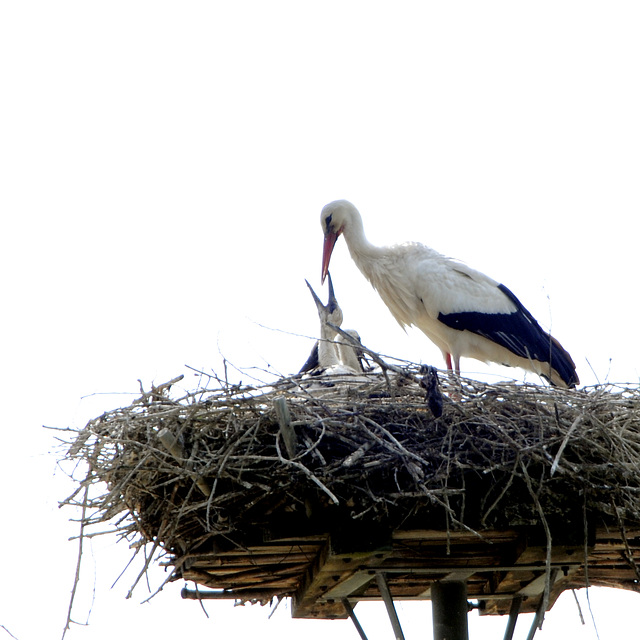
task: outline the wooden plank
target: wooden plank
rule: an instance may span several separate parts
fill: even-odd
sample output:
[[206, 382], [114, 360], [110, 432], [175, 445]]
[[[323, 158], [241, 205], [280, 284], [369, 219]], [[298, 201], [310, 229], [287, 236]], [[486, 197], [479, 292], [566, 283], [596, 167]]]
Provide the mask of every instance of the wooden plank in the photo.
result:
[[212, 569], [226, 567], [259, 566], [297, 564], [307, 563], [313, 560], [316, 554], [304, 553], [288, 553], [286, 554], [271, 555], [249, 554], [206, 558], [200, 558], [188, 564], [188, 568]]
[[231, 599], [236, 600], [240, 599], [245, 600], [256, 600], [268, 602], [272, 597], [271, 591], [247, 590], [235, 591], [223, 591], [191, 590], [185, 587], [181, 591], [181, 596], [183, 599], [202, 600], [227, 600]]
[[185, 556], [186, 559], [196, 560], [211, 558], [240, 556], [249, 554], [256, 555], [285, 554], [293, 550], [315, 552], [326, 542], [326, 538], [319, 538], [321, 539], [311, 541], [307, 540], [298, 540], [270, 542], [260, 545], [254, 545], [246, 547], [239, 547], [234, 549], [223, 551], [213, 551], [209, 553], [203, 553], [193, 554]]
[[197, 571], [197, 572], [208, 575], [216, 579], [224, 579], [228, 580], [235, 579], [242, 583], [248, 580], [257, 580], [263, 577], [268, 578], [271, 576], [288, 575], [294, 575], [298, 576], [307, 568], [307, 563], [298, 563], [300, 564], [280, 565], [271, 565], [259, 567], [252, 565], [246, 565], [238, 567], [210, 568], [204, 568], [196, 567], [189, 570], [189, 572]]
[[[262, 589], [264, 583], [272, 582], [283, 576], [290, 577], [295, 580], [299, 580], [299, 574], [306, 568], [306, 564], [277, 569], [273, 568], [268, 570], [260, 569], [247, 569], [224, 572], [210, 572], [194, 570], [185, 571], [183, 575], [185, 580], [193, 580], [199, 582], [204, 579], [209, 586], [223, 588], [234, 588], [238, 586], [242, 586], [259, 585]], [[190, 576], [197, 576], [197, 580], [196, 578]]]
[[[584, 559], [584, 546], [569, 546], [559, 545], [552, 547], [551, 559], [553, 563], [560, 564], [564, 563], [571, 564], [581, 563]], [[515, 565], [530, 565], [536, 562], [545, 564], [547, 552], [546, 547], [540, 546], [528, 546], [520, 555]]]
[[265, 539], [264, 545], [281, 544], [315, 544], [320, 545], [329, 540], [329, 533], [316, 534], [312, 534], [301, 536], [288, 536], [270, 537], [266, 531], [264, 541]]
[[521, 534], [515, 531], [511, 530], [502, 531], [498, 530], [486, 530], [482, 531], [477, 534], [466, 530], [459, 530], [446, 532], [442, 530], [400, 530], [392, 532], [392, 540], [414, 541], [418, 541], [424, 544], [433, 543], [439, 544], [472, 542], [476, 544], [486, 543], [488, 544], [502, 541], [505, 542], [514, 542], [520, 538]]

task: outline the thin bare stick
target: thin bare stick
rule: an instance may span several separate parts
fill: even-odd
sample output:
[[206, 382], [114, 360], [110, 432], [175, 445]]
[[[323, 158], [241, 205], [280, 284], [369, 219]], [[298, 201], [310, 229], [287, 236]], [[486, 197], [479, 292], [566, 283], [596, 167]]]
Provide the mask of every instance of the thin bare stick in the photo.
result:
[[557, 453], [552, 464], [550, 472], [550, 476], [554, 475], [556, 471], [561, 458], [565, 448], [566, 447], [573, 432], [578, 426], [584, 418], [584, 414], [579, 414], [573, 422], [571, 426], [567, 432]]
[[546, 540], [545, 579], [545, 585], [540, 607], [540, 612], [537, 621], [538, 628], [542, 628], [542, 626], [549, 601], [551, 588], [554, 580], [554, 574], [551, 569], [552, 548], [552, 535], [543, 509], [538, 496], [533, 487], [528, 471], [522, 460], [520, 460], [520, 464], [527, 487], [537, 510], [545, 532]]
[[311, 479], [322, 491], [326, 493], [331, 500], [337, 505], [341, 503], [334, 493], [329, 490], [312, 472], [299, 462], [293, 460], [289, 460], [283, 457], [279, 445], [278, 439], [276, 439], [276, 447], [279, 460], [285, 464], [293, 466], [301, 471]]
[[87, 483], [85, 487], [84, 496], [82, 504], [82, 514], [80, 520], [80, 532], [78, 538], [78, 551], [74, 581], [71, 593], [66, 621], [61, 638], [61, 640], [64, 640], [67, 632], [70, 628], [72, 621], [72, 611], [76, 593], [80, 578], [81, 563], [83, 550], [84, 534], [86, 513], [88, 500], [89, 484]]
[[6, 626], [0, 624], [0, 628], [1, 628], [15, 640], [18, 640], [7, 628]]

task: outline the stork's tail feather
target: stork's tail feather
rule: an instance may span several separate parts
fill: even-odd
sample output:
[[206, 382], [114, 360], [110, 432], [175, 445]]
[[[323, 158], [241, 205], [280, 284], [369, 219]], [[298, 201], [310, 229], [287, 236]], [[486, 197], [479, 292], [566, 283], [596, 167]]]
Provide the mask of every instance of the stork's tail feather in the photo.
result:
[[552, 370], [552, 374], [549, 381], [556, 386], [565, 386], [568, 388], [575, 388], [579, 383], [579, 378], [577, 374], [575, 364], [570, 355], [555, 338], [549, 335], [550, 345], [550, 366]]

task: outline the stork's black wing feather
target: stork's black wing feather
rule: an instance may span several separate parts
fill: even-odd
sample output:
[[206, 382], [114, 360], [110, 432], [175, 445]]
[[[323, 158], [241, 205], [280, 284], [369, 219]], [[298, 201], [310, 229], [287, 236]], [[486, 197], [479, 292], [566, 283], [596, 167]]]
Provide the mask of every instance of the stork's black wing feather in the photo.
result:
[[298, 373], [305, 373], [311, 371], [319, 366], [319, 357], [318, 342], [316, 342], [307, 360], [302, 367]]
[[438, 320], [450, 327], [461, 331], [465, 330], [478, 334], [507, 349], [517, 356], [548, 363], [555, 369], [568, 386], [575, 386], [578, 380], [574, 364], [569, 355], [558, 342], [543, 330], [535, 319], [512, 292], [504, 285], [497, 286], [514, 304], [517, 309], [511, 313], [501, 313], [461, 312], [445, 314], [439, 313]]

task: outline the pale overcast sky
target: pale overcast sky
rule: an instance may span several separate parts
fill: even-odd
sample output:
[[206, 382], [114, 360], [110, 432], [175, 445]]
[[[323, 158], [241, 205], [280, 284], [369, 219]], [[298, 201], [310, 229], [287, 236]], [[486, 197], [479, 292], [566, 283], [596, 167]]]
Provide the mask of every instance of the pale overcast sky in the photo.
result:
[[[19, 640], [60, 638], [75, 569], [74, 514], [56, 506], [73, 488], [55, 464], [60, 452], [45, 425], [80, 427], [102, 411], [131, 402], [141, 379], [147, 387], [186, 372], [185, 389], [196, 383], [185, 367], [220, 368], [221, 354], [240, 368], [258, 367], [289, 374], [302, 365], [319, 327], [305, 278], [320, 292], [321, 245], [320, 208], [329, 201], [346, 197], [360, 209], [369, 238], [376, 243], [418, 239], [504, 282], [573, 355], [582, 382], [638, 383], [638, 251], [640, 195], [640, 8], [636, 2], [259, 2], [27, 1], [0, 4], [0, 187], [1, 235], [4, 423], [0, 470], [4, 562], [0, 593], [0, 622]], [[293, 621], [286, 603], [267, 621], [268, 608], [207, 604], [210, 620], [173, 585], [145, 606], [145, 586], [125, 600], [135, 569], [110, 588], [130, 556], [126, 546], [104, 536], [87, 549], [75, 618], [90, 625], [73, 627], [68, 640], [98, 640], [115, 637], [229, 637], [353, 639], [358, 636], [350, 623]], [[440, 352], [419, 332], [404, 334], [353, 264], [341, 240], [332, 259], [332, 275], [347, 327], [357, 328], [366, 344], [384, 354], [442, 366]], [[594, 589], [589, 593], [601, 640], [620, 637], [636, 623], [640, 595]], [[581, 591], [587, 625], [581, 627], [571, 593], [563, 596], [537, 637], [544, 640], [596, 638]], [[400, 604], [408, 639], [431, 637], [429, 604]], [[371, 640], [392, 637], [382, 605], [357, 608]], [[506, 621], [473, 616], [472, 639], [501, 637]], [[464, 374], [490, 380], [521, 373], [463, 360]], [[520, 620], [516, 638], [526, 637], [531, 617]], [[152, 577], [157, 587], [165, 575], [158, 569]]]

